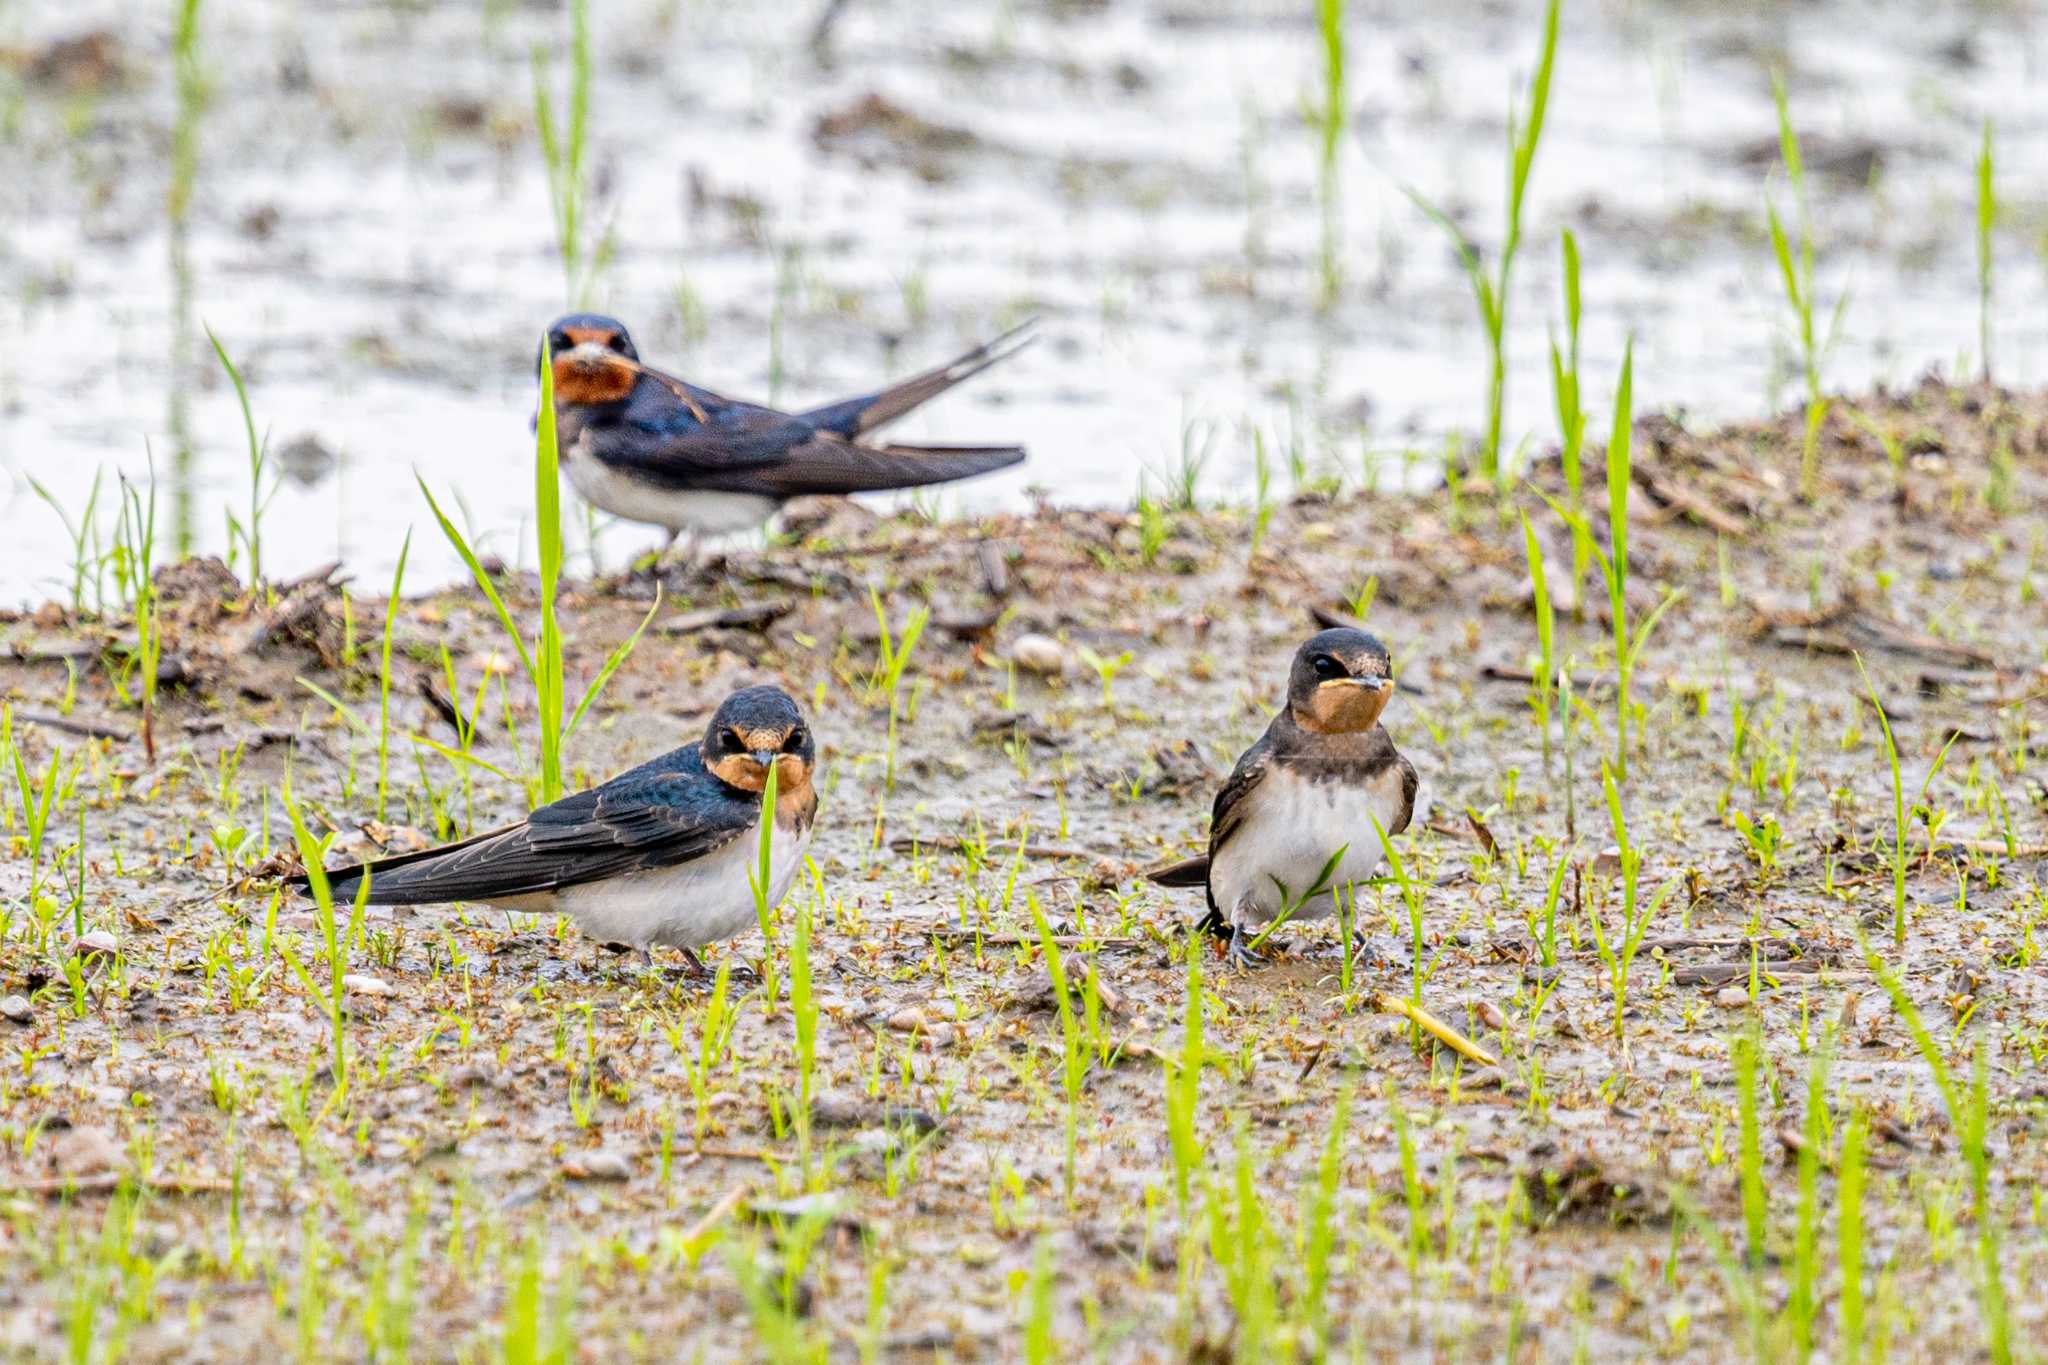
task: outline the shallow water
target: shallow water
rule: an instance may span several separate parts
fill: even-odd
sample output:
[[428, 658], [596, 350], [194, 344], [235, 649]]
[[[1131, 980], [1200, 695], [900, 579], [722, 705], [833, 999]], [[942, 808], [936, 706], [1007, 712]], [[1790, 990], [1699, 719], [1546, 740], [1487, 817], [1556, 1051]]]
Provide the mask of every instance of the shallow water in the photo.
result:
[[[1205, 447], [1204, 493], [1243, 496], [1252, 484], [1252, 430], [1352, 476], [1389, 478], [1483, 420], [1483, 340], [1455, 255], [1402, 193], [1406, 183], [1444, 204], [1486, 251], [1500, 240], [1503, 116], [1536, 57], [1537, 5], [1351, 6], [1348, 131], [1340, 159], [1340, 298], [1319, 316], [1316, 139], [1300, 112], [1319, 87], [1321, 51], [1309, 4], [850, 4], [823, 67], [805, 45], [814, 7], [596, 3], [592, 218], [614, 243], [589, 299], [629, 323], [646, 358], [730, 393], [816, 402], [941, 359], [1026, 313], [1046, 318], [1042, 344], [903, 425], [906, 438], [1027, 441], [1028, 467], [944, 493], [945, 511], [1017, 503], [1034, 484], [1069, 502], [1117, 502]], [[262, 522], [266, 570], [276, 576], [339, 557], [362, 585], [386, 582], [409, 526], [416, 586], [456, 574], [411, 476], [453, 493], [485, 546], [515, 559], [530, 536], [531, 362], [540, 327], [567, 298], [532, 123], [528, 46], [567, 32], [561, 10], [469, 5], [281, 6], [206, 0], [203, 44], [215, 93], [204, 120], [189, 249], [190, 310], [245, 366], [259, 427], [277, 449], [310, 436], [334, 463], [285, 482]], [[1996, 373], [2010, 383], [2042, 379], [2042, 183], [2048, 103], [2036, 6], [1983, 7], [1941, 17], [1832, 0], [1791, 13], [1666, 4], [1570, 5], [1511, 309], [1510, 444], [1551, 439], [1544, 342], [1560, 311], [1555, 238], [1576, 229], [1585, 259], [1585, 354], [1595, 406], [1604, 405], [1625, 332], [1637, 337], [1637, 403], [1721, 417], [1790, 401], [1787, 316], [1763, 233], [1763, 197], [1775, 158], [1768, 69], [1782, 63], [1811, 164], [1823, 304], [1850, 293], [1825, 380], [1841, 390], [1977, 362], [1972, 163], [1982, 116], [1995, 113], [2006, 218], [1998, 234]], [[79, 92], [15, 66], [5, 77], [4, 272], [13, 343], [0, 351], [1, 602], [62, 591], [70, 542], [28, 477], [76, 515], [98, 469], [161, 473], [163, 540], [220, 551], [227, 507], [248, 501], [240, 415], [201, 335], [181, 337], [164, 204], [170, 120], [169, 19], [136, 27], [125, 5], [40, 3], [0, 16], [0, 44], [19, 54], [100, 25], [121, 31], [127, 80]], [[812, 129], [872, 92], [963, 138], [916, 150], [871, 129], [821, 149]], [[656, 538], [631, 526], [599, 528], [599, 554], [611, 564]]]

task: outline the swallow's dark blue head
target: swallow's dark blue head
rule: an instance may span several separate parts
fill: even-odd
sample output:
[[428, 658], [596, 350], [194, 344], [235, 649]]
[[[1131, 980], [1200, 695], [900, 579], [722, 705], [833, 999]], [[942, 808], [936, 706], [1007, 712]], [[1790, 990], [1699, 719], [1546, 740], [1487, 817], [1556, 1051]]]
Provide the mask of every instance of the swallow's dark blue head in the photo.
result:
[[597, 404], [623, 401], [631, 392], [639, 373], [637, 351], [623, 324], [611, 318], [593, 313], [579, 313], [561, 316], [547, 329], [545, 353], [552, 358], [555, 396], [558, 404]]
[[1303, 728], [1319, 732], [1346, 733], [1369, 730], [1377, 721], [1393, 691], [1390, 658], [1385, 646], [1373, 635], [1353, 628], [1332, 628], [1310, 637], [1296, 651], [1290, 671], [1288, 700], [1295, 719]]
[[781, 797], [808, 791], [816, 755], [814, 738], [794, 700], [776, 686], [757, 686], [734, 692], [721, 704], [708, 726], [701, 747], [706, 768], [728, 785], [752, 793], [764, 789], [768, 767], [776, 767]]

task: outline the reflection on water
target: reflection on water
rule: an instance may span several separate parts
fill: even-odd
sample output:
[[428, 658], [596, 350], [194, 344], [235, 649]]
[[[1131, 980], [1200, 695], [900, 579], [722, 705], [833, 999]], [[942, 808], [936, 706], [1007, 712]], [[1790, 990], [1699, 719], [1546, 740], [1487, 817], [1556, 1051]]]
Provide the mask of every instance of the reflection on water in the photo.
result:
[[171, 549], [178, 558], [191, 554], [196, 546], [197, 465], [191, 433], [189, 394], [195, 345], [193, 321], [193, 281], [190, 253], [191, 210], [199, 163], [200, 127], [209, 93], [201, 56], [200, 0], [181, 0], [173, 43], [173, 77], [177, 104], [172, 131], [171, 179], [166, 199], [168, 254], [172, 298], [169, 359], [166, 388], [168, 398], [167, 429], [171, 445]]
[[[1199, 495], [1248, 500], [1262, 443], [1281, 495], [1299, 455], [1309, 477], [1423, 477], [1451, 434], [1483, 427], [1489, 351], [1458, 255], [1402, 191], [1440, 203], [1488, 261], [1499, 248], [1508, 103], [1530, 81], [1543, 0], [1449, 0], [1430, 6], [1348, 3], [1340, 98], [1314, 0], [1106, 0], [1088, 5], [907, 0], [844, 6], [823, 68], [805, 50], [818, 5], [675, 5], [672, 0], [602, 0], [594, 31], [584, 244], [611, 243], [589, 301], [628, 324], [649, 362], [736, 396], [822, 403], [945, 358], [1028, 313], [1044, 317], [1040, 345], [910, 420], [905, 440], [1022, 440], [1029, 464], [934, 496], [947, 513], [1026, 504], [1033, 485], [1065, 504], [1129, 503], [1142, 475], [1164, 487], [1191, 430], [1216, 432]], [[76, 517], [100, 468], [139, 477], [152, 446], [163, 478], [164, 545], [225, 552], [224, 506], [246, 498], [241, 413], [206, 352], [210, 326], [245, 372], [258, 430], [296, 470], [265, 515], [266, 569], [285, 577], [338, 557], [361, 582], [387, 582], [409, 523], [431, 533], [413, 474], [458, 498], [483, 551], [531, 561], [532, 360], [540, 326], [562, 309], [563, 269], [533, 111], [532, 45], [549, 49], [547, 85], [566, 109], [568, 7], [459, 0], [433, 5], [275, 5], [263, 0], [172, 0], [173, 47], [134, 29], [131, 0], [73, 0], [13, 10], [25, 47], [103, 30], [131, 73], [83, 105], [31, 90], [10, 133], [0, 291], [19, 304], [0, 377], [0, 604], [67, 592], [71, 539], [26, 484], [33, 475]], [[2048, 182], [2048, 96], [2038, 3], [1945, 9], [1845, 0], [1754, 6], [1568, 4], [1509, 314], [1505, 451], [1555, 443], [1546, 336], [1561, 316], [1557, 234], [1572, 227], [1583, 253], [1588, 407], [1603, 412], [1631, 332], [1638, 408], [1743, 418], [1798, 396], [1800, 373], [1762, 216], [1766, 186], [1781, 183], [1769, 73], [1783, 70], [1812, 181], [1821, 298], [1852, 295], [1822, 382], [1832, 392], [1913, 380], [1925, 367], [1978, 368], [1972, 165], [1989, 114], [2010, 214], [1995, 229], [1998, 375], [2038, 383], [2048, 362], [2034, 187]], [[453, 554], [432, 534], [414, 537], [415, 582], [459, 579]], [[633, 527], [599, 532], [614, 565], [653, 542]]]
[[188, 227], [181, 219], [174, 219], [169, 234], [173, 305], [167, 384], [167, 429], [171, 446], [170, 479], [172, 549], [178, 558], [191, 554], [196, 546], [196, 486], [197, 470], [191, 434], [189, 391], [194, 350], [192, 292]]

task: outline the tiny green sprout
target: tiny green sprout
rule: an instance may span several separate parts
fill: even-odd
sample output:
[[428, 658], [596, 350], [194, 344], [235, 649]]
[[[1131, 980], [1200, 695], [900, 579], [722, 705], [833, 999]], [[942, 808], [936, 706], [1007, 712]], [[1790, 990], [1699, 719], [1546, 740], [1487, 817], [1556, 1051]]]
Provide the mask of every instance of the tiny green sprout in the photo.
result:
[[1552, 695], [1555, 677], [1555, 642], [1554, 617], [1542, 546], [1527, 516], [1523, 514], [1521, 520], [1524, 533], [1526, 563], [1530, 578], [1538, 637], [1539, 653], [1530, 701], [1538, 722], [1545, 769], [1549, 770], [1552, 757], [1551, 719], [1552, 715]]
[[764, 1012], [773, 1015], [779, 995], [779, 977], [777, 969], [775, 905], [770, 899], [773, 888], [773, 847], [778, 806], [779, 766], [770, 763], [761, 796], [756, 864], [748, 874], [763, 943], [761, 973], [764, 996]]
[[546, 82], [546, 48], [536, 43], [532, 55], [534, 119], [546, 169], [559, 257], [563, 268], [568, 300], [572, 305], [584, 302], [604, 253], [601, 244], [594, 248], [584, 241], [583, 217], [589, 190], [587, 167], [588, 127], [593, 65], [589, 0], [571, 0], [570, 80], [566, 128], [561, 127]]
[[891, 631], [879, 592], [870, 586], [870, 598], [878, 629], [876, 662], [868, 677], [866, 690], [870, 705], [880, 702], [887, 706], [887, 749], [885, 761], [885, 787], [894, 790], [901, 684], [908, 664], [930, 618], [930, 608], [922, 603], [913, 608], [899, 637]]
[[1754, 819], [1742, 810], [1730, 811], [1728, 820], [1743, 836], [1748, 852], [1766, 879], [1776, 871], [1783, 835], [1782, 828], [1774, 816], [1766, 814], [1760, 819]]
[[1562, 232], [1560, 243], [1565, 311], [1565, 345], [1560, 349], [1554, 334], [1549, 345], [1554, 403], [1560, 429], [1560, 464], [1566, 486], [1566, 503], [1573, 532], [1572, 597], [1571, 609], [1576, 614], [1580, 608], [1585, 574], [1592, 561], [1592, 546], [1585, 518], [1582, 457], [1588, 415], [1584, 412], [1580, 362], [1581, 299], [1579, 250], [1574, 236], [1568, 228]]
[[266, 462], [265, 443], [258, 439], [249, 398], [241, 371], [230, 358], [222, 342], [209, 327], [206, 334], [221, 365], [229, 377], [237, 398], [245, 429], [250, 484], [247, 522], [242, 522], [230, 511], [228, 520], [231, 567], [234, 546], [239, 543], [246, 552], [249, 582], [253, 586], [261, 586], [263, 578], [261, 523], [266, 510], [282, 484], [281, 476], [273, 476], [267, 494], [264, 489]]
[[1253, 433], [1255, 485], [1254, 521], [1248, 557], [1256, 559], [1264, 543], [1275, 507], [1271, 494], [1272, 468], [1268, 455], [1263, 431], [1255, 429]]
[[1363, 622], [1367, 619], [1376, 598], [1380, 583], [1378, 575], [1370, 575], [1348, 599], [1347, 606], [1350, 613], [1356, 620]]
[[104, 469], [96, 469], [82, 513], [75, 521], [45, 486], [31, 475], [25, 479], [37, 496], [56, 514], [71, 544], [71, 575], [70, 598], [73, 616], [86, 615], [86, 585], [89, 577], [94, 586], [95, 614], [104, 613], [104, 579], [108, 559], [99, 552], [99, 527], [97, 508], [103, 482]]
[[1998, 212], [1995, 181], [1993, 130], [1988, 116], [1983, 123], [1980, 150], [1976, 165], [1976, 246], [1979, 305], [1979, 341], [1981, 376], [1987, 385], [1992, 379], [1992, 306], [1994, 261], [1992, 236]]
[[223, 823], [213, 825], [209, 833], [209, 842], [220, 859], [229, 881], [233, 879], [236, 857], [248, 840], [249, 832], [244, 826]]
[[1136, 505], [1138, 521], [1140, 562], [1148, 567], [1154, 564], [1170, 533], [1170, 524], [1160, 503], [1141, 489]]
[[1104, 657], [1085, 645], [1079, 645], [1076, 650], [1084, 662], [1097, 673], [1101, 685], [1102, 703], [1105, 710], [1114, 710], [1112, 690], [1114, 681], [1120, 672], [1132, 662], [1135, 656], [1131, 651], [1125, 650], [1113, 657]]
[[1341, 186], [1339, 152], [1348, 116], [1346, 89], [1346, 36], [1344, 30], [1345, 0], [1316, 0], [1316, 12], [1323, 59], [1322, 99], [1307, 115], [1318, 141], [1318, 193], [1321, 209], [1317, 310], [1328, 311], [1338, 300], [1342, 280], [1339, 258], [1341, 201]]
[[1789, 233], [1774, 199], [1766, 194], [1767, 226], [1785, 297], [1793, 315], [1807, 401], [1800, 484], [1801, 496], [1809, 500], [1816, 497], [1818, 477], [1818, 437], [1830, 405], [1822, 393], [1821, 365], [1824, 355], [1831, 346], [1849, 296], [1845, 292], [1838, 297], [1825, 337], [1816, 329], [1817, 291], [1815, 280], [1814, 239], [1810, 220], [1806, 176], [1799, 141], [1790, 117], [1783, 74], [1774, 72], [1772, 81], [1779, 133], [1781, 164], [1792, 193], [1794, 208], [1794, 231]]
[[1478, 452], [1476, 473], [1489, 482], [1499, 481], [1504, 469], [1501, 454], [1507, 371], [1506, 331], [1513, 263], [1520, 243], [1525, 195], [1543, 132], [1557, 47], [1560, 0], [1550, 0], [1546, 6], [1541, 47], [1536, 70], [1531, 79], [1525, 110], [1511, 110], [1508, 125], [1509, 166], [1505, 228], [1493, 276], [1488, 275], [1470, 241], [1448, 214], [1411, 187], [1404, 187], [1411, 201], [1450, 238], [1464, 268], [1479, 311], [1489, 348], [1486, 433]]

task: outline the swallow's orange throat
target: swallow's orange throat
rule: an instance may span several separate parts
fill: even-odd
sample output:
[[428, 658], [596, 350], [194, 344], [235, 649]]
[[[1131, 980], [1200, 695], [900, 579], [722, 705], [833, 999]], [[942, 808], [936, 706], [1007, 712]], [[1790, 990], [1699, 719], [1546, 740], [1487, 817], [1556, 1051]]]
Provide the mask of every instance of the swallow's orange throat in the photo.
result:
[[[800, 755], [782, 754], [775, 759], [778, 792], [777, 803], [778, 825], [807, 824], [816, 806], [817, 799], [809, 767]], [[763, 793], [766, 783], [766, 770], [746, 754], [731, 754], [713, 761], [706, 766], [725, 783], [740, 790], [755, 793]]]
[[630, 394], [637, 377], [637, 371], [622, 358], [589, 359], [565, 356], [553, 359], [554, 392], [557, 402], [587, 405], [624, 401]]
[[1377, 722], [1392, 692], [1373, 686], [1360, 687], [1343, 679], [1318, 687], [1305, 704], [1293, 707], [1296, 721], [1306, 730], [1319, 733], [1356, 733], [1370, 730]]

